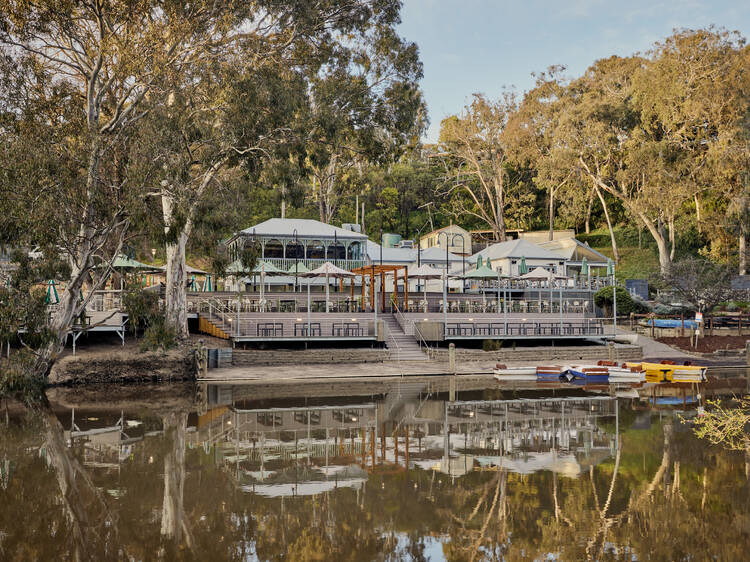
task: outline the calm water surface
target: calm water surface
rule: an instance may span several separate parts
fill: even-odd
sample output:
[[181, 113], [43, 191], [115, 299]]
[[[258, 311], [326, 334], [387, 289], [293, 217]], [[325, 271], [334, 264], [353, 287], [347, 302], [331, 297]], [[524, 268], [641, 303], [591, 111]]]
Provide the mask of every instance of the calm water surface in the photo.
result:
[[750, 541], [750, 458], [699, 442], [672, 408], [633, 398], [615, 398], [606, 389], [500, 388], [491, 383], [460, 390], [451, 402], [445, 383], [369, 382], [283, 386], [174, 386], [91, 389], [56, 389], [48, 393], [48, 409], [28, 410], [10, 403], [0, 430], [0, 560], [96, 559], [305, 560], [479, 560], [483, 559], [746, 560]]

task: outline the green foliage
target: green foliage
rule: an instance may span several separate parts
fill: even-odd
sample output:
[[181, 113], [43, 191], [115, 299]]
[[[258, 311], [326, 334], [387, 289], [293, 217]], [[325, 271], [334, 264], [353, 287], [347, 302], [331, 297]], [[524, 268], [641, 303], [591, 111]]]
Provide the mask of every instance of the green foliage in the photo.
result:
[[154, 317], [144, 332], [140, 347], [142, 351], [150, 350], [155, 351], [159, 350], [166, 351], [177, 345], [177, 335], [175, 330], [167, 324], [163, 316]]
[[[613, 290], [612, 286], [607, 286], [597, 291], [594, 296], [594, 304], [605, 311], [605, 315], [610, 316], [613, 312]], [[632, 312], [636, 312], [634, 302], [629, 293], [623, 287], [617, 286], [617, 316], [630, 314]]]
[[502, 344], [502, 340], [498, 340], [485, 339], [483, 342], [482, 347], [484, 351], [497, 351], [501, 348]]
[[9, 358], [0, 358], [0, 398], [12, 398], [28, 404], [40, 403], [44, 396], [44, 389], [46, 381], [41, 377], [32, 375], [35, 358], [33, 352], [28, 349], [23, 349], [12, 352]]
[[128, 321], [130, 329], [134, 334], [140, 329], [148, 326], [161, 317], [161, 313], [159, 309], [159, 297], [157, 293], [142, 289], [138, 283], [129, 284], [122, 296], [122, 304], [124, 312], [128, 314]]

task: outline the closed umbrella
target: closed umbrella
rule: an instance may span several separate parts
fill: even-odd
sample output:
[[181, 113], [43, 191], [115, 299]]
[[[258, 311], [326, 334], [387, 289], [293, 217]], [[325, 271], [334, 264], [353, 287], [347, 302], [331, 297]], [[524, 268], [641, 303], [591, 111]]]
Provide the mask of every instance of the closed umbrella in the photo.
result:
[[[48, 283], [47, 291], [45, 299], [45, 303], [50, 304], [59, 304], [59, 297], [56, 289], [55, 280], [49, 280]], [[52, 300], [54, 297], [54, 303]]]
[[523, 275], [529, 272], [528, 271], [528, 270], [525, 258], [525, 256], [522, 256], [521, 259], [518, 270], [519, 271], [519, 275]]

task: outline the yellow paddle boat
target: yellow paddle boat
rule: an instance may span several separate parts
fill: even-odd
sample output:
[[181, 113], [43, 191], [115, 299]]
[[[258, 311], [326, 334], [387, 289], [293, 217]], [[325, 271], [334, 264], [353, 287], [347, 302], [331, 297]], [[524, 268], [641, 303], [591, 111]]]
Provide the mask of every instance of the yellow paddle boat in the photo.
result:
[[677, 365], [671, 361], [663, 361], [659, 363], [639, 362], [626, 363], [626, 367], [636, 368], [645, 372], [646, 382], [656, 383], [667, 382], [692, 383], [700, 383], [706, 381], [707, 367], [687, 364]]

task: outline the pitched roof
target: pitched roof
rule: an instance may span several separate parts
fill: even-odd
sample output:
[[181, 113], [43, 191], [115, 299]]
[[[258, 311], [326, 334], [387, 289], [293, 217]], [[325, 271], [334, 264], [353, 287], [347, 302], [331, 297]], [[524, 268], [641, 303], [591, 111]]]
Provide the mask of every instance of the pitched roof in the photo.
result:
[[298, 238], [314, 239], [319, 238], [331, 238], [335, 236], [340, 239], [359, 240], [367, 239], [366, 235], [311, 219], [302, 219], [272, 218], [258, 224], [242, 230], [240, 234], [268, 237], [292, 237], [296, 228]]
[[538, 245], [544, 248], [559, 254], [568, 260], [575, 261], [581, 261], [584, 255], [589, 262], [600, 262], [607, 263], [608, 257], [595, 250], [588, 245], [574, 238], [568, 238], [566, 239], [555, 240], [538, 243]]
[[[407, 264], [416, 263], [418, 259], [418, 248], [395, 248], [383, 247], [382, 252], [382, 258], [384, 263], [398, 264]], [[445, 250], [438, 247], [431, 247], [420, 251], [419, 262], [427, 264], [445, 264]], [[367, 242], [367, 257], [374, 263], [378, 263], [381, 257], [379, 244], [369, 240]], [[449, 252], [449, 262], [453, 263], [462, 261], [462, 257]]]
[[540, 259], [559, 260], [564, 259], [563, 255], [549, 250], [538, 245], [522, 239], [516, 239], [494, 244], [466, 259], [471, 263], [475, 263], [479, 256], [493, 260], [497, 259], [512, 258]]

